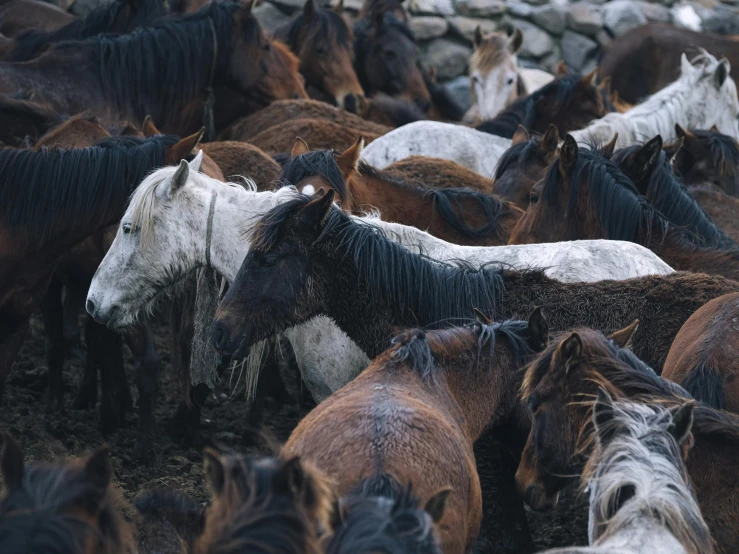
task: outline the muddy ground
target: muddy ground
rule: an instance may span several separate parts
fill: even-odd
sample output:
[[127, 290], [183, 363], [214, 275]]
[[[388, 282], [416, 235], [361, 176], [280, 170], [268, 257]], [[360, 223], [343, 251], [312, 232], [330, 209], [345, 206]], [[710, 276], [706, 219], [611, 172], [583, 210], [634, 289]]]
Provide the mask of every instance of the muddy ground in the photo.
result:
[[[83, 355], [68, 359], [65, 365], [65, 413], [44, 413], [47, 367], [46, 369], [43, 328], [40, 316], [36, 315], [32, 319], [29, 335], [13, 368], [0, 412], [0, 433], [10, 431], [23, 445], [27, 461], [47, 461], [62, 457], [84, 455], [102, 444], [110, 445], [115, 473], [115, 481], [129, 500], [141, 492], [155, 487], [172, 487], [187, 493], [201, 502], [208, 501], [203, 479], [201, 449], [184, 448], [170, 422], [180, 400], [179, 389], [170, 370], [171, 348], [167, 326], [163, 323], [156, 324], [156, 342], [163, 365], [157, 414], [156, 444], [158, 455], [152, 465], [138, 465], [131, 456], [135, 441], [136, 421], [135, 410], [128, 415], [126, 427], [105, 437], [98, 430], [99, 414], [98, 409], [85, 411], [75, 410], [70, 406], [79, 387], [84, 365]], [[268, 454], [268, 448], [244, 448], [241, 442], [248, 406], [242, 392], [233, 394], [226, 374], [218, 391], [208, 399], [204, 407], [201, 428], [204, 444], [254, 453]], [[576, 523], [568, 509], [546, 514], [529, 514], [529, 523], [538, 549], [586, 543], [585, 528], [587, 515], [582, 512], [585, 499], [581, 499]], [[294, 406], [282, 406], [270, 402], [265, 418], [266, 432], [284, 442], [308, 408], [299, 408], [297, 400]], [[131, 355], [126, 348], [124, 355], [127, 373], [135, 403], [134, 368]], [[291, 383], [290, 392], [297, 397], [299, 384]]]

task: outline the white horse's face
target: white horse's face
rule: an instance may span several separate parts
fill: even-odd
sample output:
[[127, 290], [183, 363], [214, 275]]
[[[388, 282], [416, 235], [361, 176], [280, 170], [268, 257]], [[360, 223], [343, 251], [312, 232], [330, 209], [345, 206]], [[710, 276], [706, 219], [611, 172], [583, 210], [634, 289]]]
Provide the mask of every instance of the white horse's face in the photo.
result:
[[714, 124], [721, 133], [739, 139], [739, 102], [736, 85], [730, 74], [731, 66], [727, 60], [716, 62], [714, 58], [710, 57], [707, 62], [699, 61], [694, 67], [683, 53], [681, 63], [683, 77], [690, 74], [696, 83], [691, 89], [695, 94], [693, 101], [695, 108], [701, 107], [705, 111], [701, 128], [710, 129]]
[[481, 120], [493, 119], [516, 99], [518, 94], [518, 74], [516, 57], [512, 56], [499, 65], [485, 73], [479, 70], [473, 71], [470, 76], [474, 101], [477, 106]]
[[106, 324], [110, 328], [119, 328], [131, 325], [145, 309], [153, 307], [157, 300], [172, 292], [177, 284], [198, 267], [198, 261], [203, 255], [210, 195], [208, 190], [188, 180], [188, 171], [195, 173], [199, 169], [201, 154], [196, 159], [177, 168], [163, 168], [147, 177], [134, 194], [132, 201], [121, 221], [115, 239], [93, 278], [87, 297], [87, 310], [98, 322]]

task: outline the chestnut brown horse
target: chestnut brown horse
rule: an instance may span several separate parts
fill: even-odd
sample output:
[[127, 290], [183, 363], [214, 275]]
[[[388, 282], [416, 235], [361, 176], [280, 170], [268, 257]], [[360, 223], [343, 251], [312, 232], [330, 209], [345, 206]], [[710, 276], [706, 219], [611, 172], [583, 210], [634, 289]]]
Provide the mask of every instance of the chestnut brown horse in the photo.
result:
[[403, 175], [386, 170], [378, 170], [360, 159], [363, 143], [361, 139], [336, 157], [333, 151], [309, 151], [303, 142], [297, 142], [292, 152], [293, 157], [284, 168], [278, 179], [282, 184], [293, 184], [300, 190], [310, 187], [314, 191], [321, 186], [332, 187], [344, 209], [356, 214], [378, 209], [384, 220], [424, 229], [434, 236], [455, 244], [466, 245], [502, 245], [506, 243], [522, 212], [519, 208], [492, 195], [465, 188], [463, 183], [454, 183], [461, 188], [434, 189], [425, 187], [423, 183], [405, 180]]
[[730, 239], [739, 244], [739, 220], [734, 215], [739, 212], [739, 198], [728, 195], [713, 185], [697, 185], [688, 187], [688, 191], [702, 209]]
[[[660, 172], [655, 183], [656, 196], [661, 196], [665, 201], [658, 206], [648, 203], [631, 180], [608, 159], [611, 152], [579, 147], [569, 134], [562, 145], [559, 159], [553, 163], [544, 179], [532, 189], [529, 207], [513, 232], [509, 244], [527, 244], [583, 239], [597, 239], [625, 240], [641, 244], [654, 252], [674, 268], [722, 275], [735, 279], [739, 278], [739, 248], [723, 246], [725, 237], [678, 184], [674, 186], [664, 179], [671, 171], [660, 148], [661, 144], [653, 144], [656, 154], [652, 160], [663, 160], [661, 165], [653, 161], [648, 166], [649, 158], [635, 169], [651, 177], [650, 169]], [[684, 202], [677, 202], [674, 196], [662, 194], [664, 190], [679, 191]], [[660, 210], [669, 208], [672, 212], [669, 220]]]
[[677, 273], [624, 280], [583, 283], [564, 283], [547, 278], [541, 270], [521, 271], [442, 264], [413, 253], [387, 238], [373, 226], [352, 219], [348, 214], [332, 206], [335, 192], [313, 199], [303, 195], [271, 210], [256, 226], [251, 250], [219, 307], [212, 328], [213, 343], [221, 353], [238, 357], [260, 340], [321, 314], [330, 317], [371, 358], [386, 349], [395, 329], [419, 326], [448, 325], [457, 319], [473, 317], [473, 307], [497, 318], [525, 317], [535, 306], [542, 306], [552, 328], [560, 330], [586, 324], [606, 330], [616, 329], [638, 318], [643, 322], [635, 337], [635, 351], [656, 368], [660, 369], [676, 333], [691, 314], [708, 300], [739, 289], [739, 283], [716, 276]]
[[353, 32], [343, 13], [343, 4], [333, 10], [320, 7], [315, 0], [306, 0], [302, 11], [290, 22], [277, 29], [276, 36], [291, 48], [300, 60], [300, 70], [305, 79], [310, 94], [319, 99], [327, 101], [355, 113], [361, 113], [364, 103], [364, 93], [353, 66]]
[[35, 29], [47, 32], [52, 32], [76, 20], [75, 16], [55, 5], [41, 0], [21, 0], [4, 3], [0, 8], [0, 32], [7, 37], [14, 37], [27, 29]]
[[151, 23], [166, 14], [164, 3], [160, 0], [116, 0], [108, 4], [101, 5], [91, 12], [85, 17], [72, 22], [58, 29], [48, 32], [43, 30], [31, 29], [23, 32], [16, 36], [12, 43], [9, 56], [3, 59], [16, 62], [29, 60], [38, 56], [52, 45], [61, 41], [86, 39], [102, 33], [125, 33], [130, 32], [140, 26]]
[[719, 188], [728, 195], [739, 196], [739, 143], [732, 137], [722, 134], [715, 129], [707, 130], [696, 130], [688, 131], [676, 124], [676, 133], [679, 141], [664, 145], [665, 152], [670, 156], [674, 168], [680, 175], [687, 186], [712, 184]]
[[542, 179], [547, 169], [556, 158], [559, 151], [559, 134], [557, 128], [551, 124], [543, 136], [531, 133], [520, 124], [512, 139], [512, 145], [501, 157], [495, 169], [493, 192], [501, 198], [514, 204], [525, 211], [528, 207], [531, 191], [536, 183]]
[[237, 454], [220, 455], [212, 450], [206, 448], [204, 466], [205, 478], [211, 493], [211, 501], [205, 512], [204, 531], [197, 541], [195, 549], [196, 554], [238, 554], [246, 552], [257, 554], [276, 552], [284, 554], [319, 554], [318, 541], [320, 534], [328, 531], [334, 506], [333, 485], [326, 477], [295, 456], [285, 460], [270, 458], [261, 459]]
[[290, 152], [294, 144], [296, 137], [307, 137], [316, 148], [326, 149], [335, 148], [343, 150], [349, 147], [362, 137], [366, 137], [367, 142], [371, 142], [380, 135], [368, 134], [351, 127], [346, 127], [328, 120], [320, 119], [295, 119], [273, 126], [250, 138], [249, 143], [272, 155]]
[[410, 330], [399, 335], [391, 348], [377, 357], [358, 377], [324, 401], [300, 422], [284, 447], [285, 454], [301, 456], [338, 481], [339, 495], [347, 494], [363, 480], [381, 478], [403, 485], [412, 484], [414, 491], [426, 505], [445, 499], [447, 507], [437, 526], [443, 553], [449, 554], [470, 552], [478, 533], [482, 515], [482, 498], [472, 447], [474, 442], [495, 418], [499, 386], [546, 338], [527, 322], [509, 321], [498, 324], [481, 324], [438, 331]]
[[212, 158], [221, 170], [228, 181], [232, 181], [240, 177], [247, 177], [256, 183], [258, 190], [269, 190], [281, 169], [278, 163], [259, 148], [247, 143], [235, 141], [219, 141], [202, 144], [202, 148], [207, 155]]
[[[685, 404], [687, 394], [668, 381], [658, 377], [630, 352], [619, 347], [628, 342], [628, 330], [615, 344], [600, 333], [586, 328], [573, 332], [566, 332], [556, 338], [528, 369], [522, 390], [523, 400], [528, 403], [533, 417], [533, 424], [517, 475], [519, 489], [533, 508], [544, 509], [556, 504], [558, 492], [569, 478], [577, 477], [593, 448], [594, 438], [591, 415], [600, 386], [613, 398], [626, 398], [647, 403], [659, 403], [667, 407]], [[739, 453], [739, 417], [698, 403], [694, 410], [693, 447], [686, 454], [686, 464], [700, 507], [715, 543], [717, 553], [726, 554], [736, 552], [739, 547], [737, 524], [739, 513], [739, 485], [734, 470], [736, 458]]]
[[507, 138], [513, 137], [519, 125], [538, 133], [545, 133], [551, 124], [556, 126], [562, 139], [569, 132], [584, 128], [591, 122], [604, 116], [610, 111], [596, 83], [596, 70], [587, 75], [571, 74], [558, 78], [529, 95], [517, 100], [493, 119], [484, 122], [476, 126], [476, 130]]
[[107, 448], [101, 448], [89, 457], [65, 464], [25, 463], [21, 446], [9, 435], [5, 435], [0, 467], [4, 483], [4, 492], [0, 502], [0, 551], [34, 554], [57, 552], [68, 554], [134, 554], [138, 552], [134, 531], [121, 512], [121, 500], [111, 485], [112, 469]]
[[739, 315], [739, 294], [730, 294], [712, 300], [696, 311], [685, 323], [675, 338], [664, 365], [662, 376], [681, 385], [696, 399], [714, 408], [739, 413], [739, 390], [736, 381], [739, 370], [739, 360], [735, 354], [737, 350], [737, 319]]
[[194, 132], [206, 122], [208, 127], [219, 126], [212, 118], [233, 119], [237, 113], [213, 113], [213, 101], [217, 112], [232, 109], [233, 94], [242, 101], [237, 107], [243, 111], [244, 103], [265, 104], [276, 98], [306, 97], [295, 59], [285, 46], [267, 39], [251, 12], [251, 4], [241, 5], [228, 2], [211, 3], [194, 14], [167, 18], [149, 27], [140, 28], [131, 34], [114, 37], [104, 35], [84, 41], [63, 43], [51, 48], [39, 58], [23, 64], [0, 63], [0, 91], [14, 94], [20, 91], [34, 91], [39, 100], [47, 101], [60, 113], [75, 114], [89, 109], [104, 119], [140, 121], [150, 114], [165, 131], [183, 135]]
[[599, 74], [601, 78], [611, 77], [613, 90], [618, 92], [620, 98], [632, 104], [636, 104], [648, 96], [655, 93], [680, 77], [681, 55], [686, 52], [690, 59], [703, 48], [718, 59], [727, 58], [733, 67], [739, 67], [739, 45], [734, 37], [725, 37], [708, 33], [698, 32], [665, 24], [651, 23], [636, 28], [616, 38], [607, 46], [599, 68]]
[[491, 193], [493, 186], [493, 181], [451, 160], [421, 156], [411, 156], [395, 162], [387, 166], [384, 171], [393, 176], [408, 182], [414, 182], [422, 184], [426, 188], [439, 189], [452, 187], [467, 188], [483, 193]]

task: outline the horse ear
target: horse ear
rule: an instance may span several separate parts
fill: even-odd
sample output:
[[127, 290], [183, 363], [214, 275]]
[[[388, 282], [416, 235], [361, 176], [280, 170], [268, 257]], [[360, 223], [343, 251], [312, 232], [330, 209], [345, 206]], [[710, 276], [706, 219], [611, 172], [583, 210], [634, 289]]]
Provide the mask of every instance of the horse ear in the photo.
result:
[[529, 132], [523, 125], [519, 124], [512, 138], [512, 145], [521, 143], [530, 141], [530, 136]]
[[478, 308], [477, 307], [473, 307], [473, 312], [475, 315], [477, 322], [481, 324], [482, 325], [489, 325], [493, 322], [487, 317], [487, 315]]
[[20, 445], [11, 434], [6, 433], [4, 436], [4, 443], [0, 465], [6, 489], [13, 489], [18, 487], [22, 480], [24, 472], [24, 456]]
[[310, 149], [305, 141], [301, 137], [296, 137], [295, 142], [291, 151], [291, 157], [296, 157], [303, 154], [310, 152]]
[[714, 124], [710, 129], [710, 131], [716, 133], [720, 133], [720, 131], [716, 124]]
[[598, 89], [607, 96], [611, 96], [611, 82], [612, 80], [610, 75], [602, 80], [598, 85]]
[[225, 469], [220, 456], [214, 449], [206, 448], [204, 451], [204, 474], [206, 482], [212, 494], [217, 495], [222, 494], [225, 483]]
[[339, 0], [339, 1], [333, 9], [334, 13], [341, 15], [344, 13], [344, 0]]
[[528, 321], [528, 327], [530, 338], [530, 342], [535, 352], [540, 352], [546, 347], [549, 337], [548, 323], [543, 315], [541, 307], [539, 306], [534, 309], [530, 315]]
[[689, 402], [672, 411], [672, 422], [668, 428], [668, 432], [674, 437], [678, 444], [681, 444], [689, 437], [693, 422], [693, 416], [695, 404], [693, 402]]
[[189, 177], [190, 167], [186, 159], [182, 159], [177, 169], [170, 180], [169, 191], [169, 197], [172, 198], [174, 194], [186, 184]]
[[672, 148], [674, 148], [674, 151], [670, 159], [670, 164], [674, 167], [678, 160], [684, 145], [684, 137], [680, 137], [672, 143]]
[[202, 138], [205, 131], [204, 127], [197, 132], [189, 136], [182, 139], [167, 150], [165, 157], [165, 164], [172, 164], [189, 157]]
[[580, 360], [582, 353], [582, 340], [578, 333], [574, 332], [567, 338], [563, 341], [559, 348], [560, 357], [565, 366], [566, 373], [568, 373], [573, 366]]
[[512, 36], [508, 40], [507, 46], [510, 53], [515, 54], [519, 51], [522, 45], [523, 41], [523, 36], [521, 30], [517, 27], [516, 27]]
[[200, 149], [197, 154], [192, 161], [190, 161], [188, 165], [190, 170], [195, 172], [199, 172], [201, 167], [204, 155], [204, 150]]
[[560, 60], [560, 61], [557, 65], [555, 73], [556, 77], [559, 78], [567, 76], [569, 72], [569, 68], [564, 60]]
[[431, 517], [432, 521], [436, 523], [440, 522], [443, 517], [446, 503], [447, 500], [452, 491], [452, 487], [446, 487], [434, 494], [425, 504], [424, 509]]
[[142, 127], [142, 132], [144, 137], [148, 138], [153, 136], [162, 134], [157, 128], [154, 124], [150, 115], [147, 115], [144, 120]]
[[564, 141], [560, 151], [560, 168], [566, 175], [570, 175], [576, 164], [579, 153], [577, 144], [574, 138], [568, 134]]
[[593, 423], [596, 431], [596, 435], [601, 445], [605, 444], [612, 439], [614, 430], [609, 424], [613, 421], [614, 416], [613, 403], [609, 394], [601, 387], [599, 387], [597, 398], [593, 408]]
[[315, 0], [306, 0], [303, 10], [303, 17], [304, 21], [309, 22], [312, 20], [318, 10]]
[[631, 345], [636, 332], [638, 329], [640, 321], [636, 318], [630, 325], [609, 335], [608, 338], [621, 348], [629, 348]]
[[346, 180], [353, 172], [357, 171], [359, 162], [364, 145], [364, 138], [360, 135], [355, 143], [337, 157], [336, 161], [343, 176]]
[[277, 491], [282, 490], [293, 494], [296, 498], [300, 498], [300, 494], [304, 487], [307, 479], [305, 472], [298, 456], [294, 457], [284, 462], [277, 473], [273, 476], [273, 489]]
[[661, 135], [656, 135], [655, 137], [643, 145], [639, 150], [637, 155], [640, 165], [642, 165], [644, 173], [648, 175], [651, 175], [662, 151], [663, 141]]
[[729, 74], [730, 68], [728, 61], [722, 60], [719, 64], [715, 71], [713, 75], [713, 82], [717, 89], [721, 88]]
[[597, 68], [581, 78], [578, 83], [579, 90], [587, 90], [592, 89], [596, 87], [597, 77]]
[[301, 209], [299, 213], [302, 221], [307, 224], [317, 229], [321, 229], [325, 224], [331, 211], [335, 195], [334, 189], [329, 189], [325, 194], [313, 199]]
[[610, 160], [612, 158], [618, 138], [619, 134], [616, 132], [610, 142], [604, 145], [601, 149], [601, 153], [605, 158]]
[[558, 129], [554, 124], [550, 124], [543, 136], [540, 138], [539, 147], [540, 151], [548, 158], [557, 152], [559, 140], [559, 133]]
[[252, 15], [252, 10], [255, 4], [255, 0], [240, 0], [238, 9], [235, 13], [235, 18], [239, 23], [243, 25], [247, 23], [250, 19]]
[[480, 24], [476, 26], [474, 33], [473, 42], [475, 48], [479, 47], [483, 40], [483, 35]]
[[690, 133], [683, 128], [679, 123], [675, 123], [675, 130], [677, 137], [679, 137], [683, 138], [687, 137]]
[[429, 68], [428, 73], [428, 78], [432, 85], [437, 83], [438, 71], [436, 66], [434, 65]]

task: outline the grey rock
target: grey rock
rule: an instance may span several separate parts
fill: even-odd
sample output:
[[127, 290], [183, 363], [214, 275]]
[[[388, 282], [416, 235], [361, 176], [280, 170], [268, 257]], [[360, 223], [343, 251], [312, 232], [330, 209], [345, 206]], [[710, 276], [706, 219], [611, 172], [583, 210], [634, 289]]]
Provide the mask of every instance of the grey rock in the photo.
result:
[[438, 79], [443, 81], [456, 77], [465, 73], [467, 69], [469, 58], [472, 52], [470, 47], [449, 39], [442, 38], [431, 41], [423, 47], [424, 55], [421, 62], [423, 68], [427, 70], [432, 67], [436, 67]]
[[589, 0], [589, 3], [594, 4], [601, 5], [606, 3], [610, 0]]
[[607, 30], [614, 36], [618, 36], [627, 32], [643, 24], [647, 23], [647, 18], [641, 10], [638, 4], [630, 0], [616, 0], [609, 3], [604, 6], [604, 24]]
[[602, 29], [603, 23], [603, 17], [600, 8], [590, 3], [575, 3], [570, 8], [568, 22], [571, 29], [577, 32], [590, 36], [594, 36]]
[[408, 6], [411, 14], [423, 14], [449, 16], [455, 13], [453, 2], [453, 0], [411, 0]]
[[[540, 60], [537, 67], [552, 74], [556, 74], [557, 67], [562, 58], [561, 50], [559, 46], [556, 45], [551, 53]], [[520, 58], [519, 63], [520, 65]]]
[[543, 5], [548, 3], [550, 1], [548, 0], [525, 0], [527, 3], [535, 5]]
[[712, 10], [699, 10], [698, 13], [702, 20], [702, 27], [705, 32], [726, 35], [730, 35], [739, 34], [739, 11], [735, 8], [730, 8], [723, 5]]
[[499, 25], [495, 20], [489, 19], [478, 19], [460, 16], [449, 18], [449, 24], [451, 29], [454, 34], [463, 39], [472, 42], [474, 37], [475, 30], [479, 25], [484, 34], [499, 30]]
[[506, 4], [499, 0], [456, 0], [455, 5], [458, 14], [473, 17], [493, 17], [503, 14], [506, 10]]
[[[358, 12], [361, 8], [363, 4], [363, 0], [344, 0], [344, 8], [352, 10]], [[338, 4], [338, 0], [333, 0], [329, 3], [334, 6]]]
[[637, 4], [649, 22], [669, 23], [671, 20], [670, 10], [666, 7], [664, 5], [642, 1], [638, 1]]
[[661, 4], [662, 4], [669, 7], [670, 6], [671, 6], [677, 2], [677, 0], [660, 0]]
[[264, 3], [252, 9], [252, 12], [263, 27], [270, 32], [274, 32], [277, 28], [291, 20], [292, 18], [270, 3]]
[[554, 47], [555, 43], [552, 37], [548, 33], [532, 23], [521, 20], [514, 20], [513, 24], [520, 28], [523, 34], [524, 39], [520, 53], [521, 57], [540, 58], [550, 53]]
[[444, 18], [435, 16], [418, 16], [411, 19], [409, 23], [411, 29], [414, 35], [417, 40], [427, 40], [443, 36], [447, 32], [449, 25]]
[[568, 29], [563, 35], [561, 43], [562, 53], [562, 57], [567, 65], [572, 69], [576, 71], [581, 71], [589, 59], [594, 58], [598, 48], [598, 43], [584, 35], [575, 32]]
[[471, 107], [472, 103], [470, 90], [471, 88], [469, 77], [462, 75], [452, 80], [445, 84], [447, 90], [451, 93], [454, 98], [466, 111]]
[[69, 9], [71, 13], [79, 17], [84, 17], [97, 8], [112, 3], [113, 0], [76, 0], [68, 8], [69, 4], [65, 7], [63, 0], [58, 1], [60, 2], [52, 2], [56, 5], [65, 9]]
[[525, 18], [529, 18], [533, 12], [534, 8], [530, 5], [523, 2], [511, 1], [506, 4], [507, 9], [509, 14], [516, 17]]
[[596, 35], [595, 39], [601, 47], [607, 46], [613, 39], [609, 33], [605, 29], [601, 29]]
[[565, 30], [567, 23], [567, 12], [565, 8], [557, 5], [551, 4], [539, 7], [534, 10], [531, 16], [532, 21], [540, 27], [555, 35], [561, 35]]

